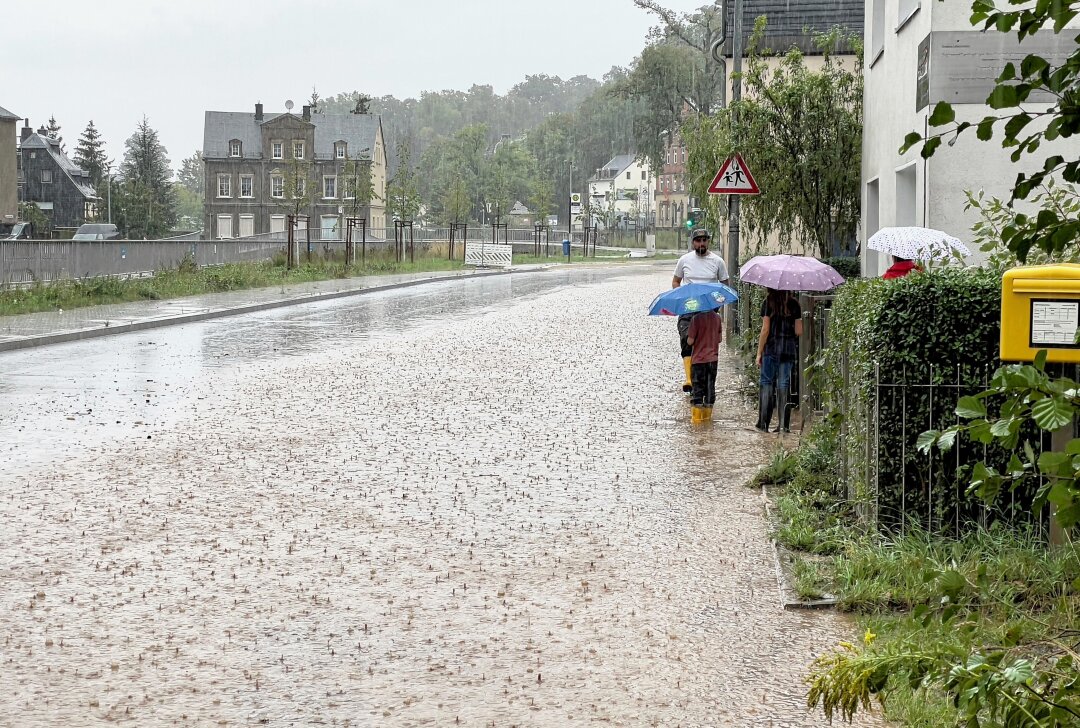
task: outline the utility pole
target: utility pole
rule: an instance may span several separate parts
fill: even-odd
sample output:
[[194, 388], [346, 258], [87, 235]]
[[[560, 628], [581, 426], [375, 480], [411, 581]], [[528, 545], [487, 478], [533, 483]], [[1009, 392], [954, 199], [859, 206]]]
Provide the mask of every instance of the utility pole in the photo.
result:
[[[741, 99], [741, 76], [743, 49], [743, 0], [734, 0], [733, 46], [732, 119], [734, 150], [739, 151], [738, 129], [739, 119], [738, 105]], [[729, 272], [733, 279], [738, 276], [739, 270], [740, 238], [740, 195], [729, 195], [729, 224], [728, 259]]]

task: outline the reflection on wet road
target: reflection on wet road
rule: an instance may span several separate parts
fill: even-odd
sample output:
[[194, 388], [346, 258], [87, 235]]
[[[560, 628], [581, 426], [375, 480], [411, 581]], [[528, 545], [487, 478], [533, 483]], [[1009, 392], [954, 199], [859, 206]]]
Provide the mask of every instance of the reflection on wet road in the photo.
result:
[[668, 268], [609, 271], [576, 270], [440, 284], [0, 356], [0, 523], [0, 581], [3, 585], [0, 725], [152, 724], [515, 725], [821, 725], [803, 706], [805, 667], [814, 654], [850, 634], [834, 614], [786, 614], [779, 606], [759, 496], [742, 485], [768, 447], [745, 427], [753, 418], [736, 394], [735, 362], [722, 362], [718, 391], [726, 403], [710, 430], [688, 426], [672, 322], [642, 315], [653, 294], [671, 281]]

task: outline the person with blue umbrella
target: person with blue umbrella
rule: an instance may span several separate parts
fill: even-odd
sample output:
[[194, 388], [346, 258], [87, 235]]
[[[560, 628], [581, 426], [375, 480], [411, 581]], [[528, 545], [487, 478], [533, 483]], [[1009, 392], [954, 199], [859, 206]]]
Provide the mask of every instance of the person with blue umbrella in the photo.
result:
[[717, 372], [719, 347], [722, 341], [722, 321], [716, 310], [738, 300], [738, 295], [734, 290], [722, 283], [690, 283], [659, 294], [650, 305], [649, 314], [685, 317], [689, 322], [686, 339], [690, 350], [691, 418], [694, 424], [710, 421], [715, 398], [715, 381]]
[[[709, 250], [710, 234], [705, 228], [697, 228], [692, 233], [692, 250], [680, 257], [676, 265], [672, 281], [672, 289], [694, 283], [727, 283], [729, 276], [726, 263], [722, 257]], [[678, 317], [677, 328], [680, 338], [680, 350], [684, 365], [685, 379], [682, 390], [689, 393], [692, 389], [691, 370], [691, 348], [687, 341], [687, 335], [693, 314]]]

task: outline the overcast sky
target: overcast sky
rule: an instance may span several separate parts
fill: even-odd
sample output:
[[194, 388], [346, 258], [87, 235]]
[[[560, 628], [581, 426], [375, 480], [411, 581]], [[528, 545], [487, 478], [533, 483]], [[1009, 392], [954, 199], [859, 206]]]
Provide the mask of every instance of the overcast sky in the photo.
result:
[[[284, 111], [284, 100], [293, 99], [299, 109], [315, 86], [322, 97], [357, 90], [376, 96], [416, 97], [424, 90], [467, 89], [474, 84], [491, 84], [500, 95], [527, 75], [543, 73], [567, 78], [582, 74], [598, 79], [614, 65], [627, 65], [643, 46], [645, 34], [657, 19], [623, 0], [261, 0], [54, 0], [38, 10], [25, 6], [19, 32], [5, 33], [0, 62], [0, 106], [29, 120], [35, 129], [55, 114], [69, 155], [90, 118], [106, 138], [108, 155], [120, 161], [124, 142], [145, 113], [167, 149], [174, 167], [201, 146], [204, 110], [243, 111], [262, 101], [268, 111]], [[710, 2], [706, 0], [667, 0], [665, 6], [685, 12]]]

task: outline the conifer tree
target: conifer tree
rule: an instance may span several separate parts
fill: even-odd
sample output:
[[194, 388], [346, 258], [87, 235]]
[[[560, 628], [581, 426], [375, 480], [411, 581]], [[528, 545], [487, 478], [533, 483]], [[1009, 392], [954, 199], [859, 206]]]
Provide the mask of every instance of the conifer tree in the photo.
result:
[[89, 173], [92, 183], [96, 186], [105, 178], [109, 164], [108, 160], [103, 148], [104, 143], [100, 133], [94, 124], [93, 120], [90, 120], [81, 137], [74, 152], [73, 160], [76, 164]]

